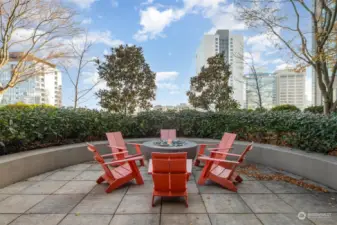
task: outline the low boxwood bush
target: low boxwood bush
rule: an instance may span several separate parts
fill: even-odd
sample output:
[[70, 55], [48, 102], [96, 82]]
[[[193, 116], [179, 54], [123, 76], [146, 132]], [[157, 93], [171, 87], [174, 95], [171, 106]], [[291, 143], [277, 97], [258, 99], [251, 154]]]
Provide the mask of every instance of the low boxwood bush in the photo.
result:
[[60, 109], [44, 107], [26, 108], [5, 108], [0, 108], [0, 150], [4, 154], [50, 146], [64, 144], [88, 141], [105, 140], [105, 132], [112, 131], [121, 131], [125, 137], [159, 137], [160, 128], [170, 128], [177, 129], [179, 137], [221, 138], [224, 132], [236, 132], [239, 140], [243, 140], [292, 147], [308, 151], [327, 153], [337, 148], [337, 117], [329, 117], [315, 114], [292, 112], [287, 111], [249, 112], [237, 110], [219, 113], [209, 112], [200, 112], [192, 110], [186, 110], [178, 112], [172, 111], [165, 112], [159, 111], [142, 112], [134, 116], [128, 116], [106, 112], [101, 112], [96, 110], [80, 109], [75, 110], [62, 108]]
[[273, 111], [289, 111], [300, 112], [301, 110], [294, 105], [286, 104], [282, 105], [275, 106], [270, 110]]
[[305, 107], [304, 112], [308, 112], [316, 114], [322, 114], [324, 113], [324, 109], [323, 106], [311, 106], [306, 108]]

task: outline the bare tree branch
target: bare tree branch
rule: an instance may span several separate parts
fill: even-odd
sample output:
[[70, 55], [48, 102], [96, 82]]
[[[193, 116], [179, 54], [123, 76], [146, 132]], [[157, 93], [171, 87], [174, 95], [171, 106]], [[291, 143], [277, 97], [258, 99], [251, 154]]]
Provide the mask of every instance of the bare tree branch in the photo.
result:
[[[313, 6], [308, 5], [309, 1], [299, 0], [253, 0], [249, 1], [239, 0], [236, 4], [239, 9], [238, 18], [246, 23], [248, 27], [260, 29], [272, 34], [281, 44], [280, 46], [286, 49], [297, 59], [298, 67], [303, 69], [307, 66], [312, 66], [316, 74], [317, 82], [324, 100], [324, 113], [328, 114], [336, 109], [333, 99], [333, 89], [337, 67], [336, 61], [337, 55], [337, 44], [336, 40], [337, 32], [337, 4], [335, 0], [313, 0]], [[309, 28], [306, 23], [308, 14], [311, 19], [312, 25], [312, 32], [304, 31]], [[308, 45], [309, 37], [314, 44], [314, 50]], [[282, 3], [281, 8], [279, 3]]]
[[17, 63], [12, 71], [10, 79], [7, 84], [0, 85], [0, 94], [4, 93], [8, 89], [15, 86], [19, 81], [21, 82], [35, 75], [30, 71], [35, 70], [36, 75], [40, 75], [42, 71], [37, 71], [33, 66], [39, 66], [46, 62], [50, 62], [62, 58], [67, 55], [67, 49], [64, 48], [62, 39], [74, 36], [79, 31], [74, 20], [75, 13], [69, 8], [62, 5], [60, 0], [12, 0], [8, 1], [1, 1], [0, 8], [1, 17], [0, 24], [0, 69], [4, 67], [11, 58], [9, 52], [19, 51], [16, 55], [16, 59]]
[[[74, 89], [74, 96], [73, 100], [74, 104], [74, 109], [76, 109], [79, 105], [81, 103], [80, 100], [89, 94], [100, 82], [100, 80], [95, 81], [88, 87], [80, 91], [80, 85], [83, 80], [85, 72], [86, 67], [91, 63], [93, 63], [93, 60], [89, 58], [88, 54], [93, 44], [94, 43], [88, 40], [88, 34], [86, 33], [80, 36], [82, 40], [77, 40], [76, 43], [73, 39], [69, 44], [69, 46], [72, 51], [71, 57], [69, 59], [71, 63], [67, 65], [63, 64], [62, 68], [68, 76], [68, 77], [72, 84]], [[74, 72], [69, 72], [72, 70]]]

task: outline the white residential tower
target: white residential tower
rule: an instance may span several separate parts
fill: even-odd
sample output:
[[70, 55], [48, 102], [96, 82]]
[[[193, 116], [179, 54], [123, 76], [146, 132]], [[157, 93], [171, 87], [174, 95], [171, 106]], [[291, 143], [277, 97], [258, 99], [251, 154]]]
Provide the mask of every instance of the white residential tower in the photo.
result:
[[[33, 56], [29, 56], [31, 57], [27, 57], [26, 63], [34, 63], [34, 71], [38, 71], [37, 74], [34, 74], [30, 77], [24, 81], [19, 83], [12, 88], [8, 89], [0, 98], [0, 105], [14, 104], [20, 102], [28, 104], [47, 104], [59, 107], [61, 107], [62, 103], [62, 77], [60, 72], [54, 64], [45, 61]], [[10, 59], [8, 63], [0, 70], [0, 84], [4, 85], [8, 83], [11, 77], [12, 70], [18, 62], [21, 52], [16, 52], [14, 53], [10, 53]]]
[[233, 98], [239, 102], [242, 108], [245, 104], [245, 95], [244, 66], [244, 62], [240, 58], [244, 52], [244, 41], [242, 35], [237, 35], [232, 33], [228, 30], [217, 30], [215, 34], [206, 34], [203, 38], [201, 43], [197, 51], [196, 58], [196, 70], [198, 74], [202, 67], [207, 65], [207, 59], [216, 55], [220, 53], [224, 53], [226, 59], [231, 65], [232, 76], [231, 76], [229, 81], [229, 85], [233, 87]]
[[305, 96], [305, 90], [306, 72], [302, 72], [300, 73], [289, 69], [284, 69], [286, 70], [279, 70], [274, 72], [274, 74], [276, 78], [276, 104], [278, 105], [289, 104], [294, 105], [300, 109], [304, 109], [306, 105]]

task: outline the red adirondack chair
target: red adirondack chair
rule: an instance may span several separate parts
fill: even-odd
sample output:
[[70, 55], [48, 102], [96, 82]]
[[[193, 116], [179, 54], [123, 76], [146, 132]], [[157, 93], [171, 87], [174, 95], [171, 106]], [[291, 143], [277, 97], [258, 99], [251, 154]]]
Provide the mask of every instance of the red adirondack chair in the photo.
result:
[[175, 140], [176, 138], [176, 130], [174, 129], [161, 129], [161, 139], [164, 140], [169, 140], [167, 139]]
[[199, 166], [200, 164], [200, 157], [206, 156], [205, 155], [205, 150], [207, 146], [215, 146], [215, 148], [211, 148], [208, 150], [213, 151], [217, 151], [226, 153], [227, 152], [232, 149], [232, 146], [236, 137], [236, 134], [232, 133], [224, 133], [224, 134], [219, 144], [199, 144], [199, 151], [197, 157], [197, 158], [194, 163], [195, 166]]
[[[124, 152], [124, 154], [117, 154], [113, 155], [116, 161], [117, 160], [118, 160], [130, 157], [138, 156], [142, 156], [142, 153], [140, 148], [141, 144], [135, 143], [125, 143], [121, 132], [110, 132], [106, 134], [109, 143], [109, 147], [110, 147], [113, 153]], [[128, 154], [128, 150], [127, 149], [126, 144], [129, 144], [134, 146], [136, 150], [137, 154], [131, 155]], [[142, 158], [140, 161], [139, 159], [141, 167], [142, 166], [144, 166], [144, 159]], [[106, 155], [102, 155], [105, 156], [109, 156], [110, 154]]]
[[186, 170], [187, 154], [186, 152], [176, 153], [158, 153], [154, 152], [152, 155], [153, 170], [152, 174], [154, 185], [152, 199], [152, 206], [154, 206], [154, 196], [166, 196], [170, 197], [177, 196], [183, 196], [185, 200], [185, 206], [188, 207], [188, 199], [187, 186], [188, 174]]
[[[235, 171], [238, 165], [243, 162], [245, 156], [248, 152], [252, 150], [253, 146], [253, 142], [247, 146], [242, 154], [237, 154], [225, 153], [217, 151], [212, 151], [210, 157], [204, 156], [200, 157], [201, 160], [205, 160], [206, 164], [201, 173], [198, 182], [199, 185], [204, 185], [206, 180], [209, 179], [232, 191], [237, 192], [237, 188], [235, 185], [236, 182], [241, 183], [242, 179]], [[222, 157], [228, 156], [237, 157], [239, 158], [235, 161], [230, 161], [220, 157]], [[215, 155], [219, 155], [221, 156], [216, 158]]]
[[[105, 181], [109, 184], [108, 188], [106, 189], [106, 193], [110, 193], [111, 191], [132, 180], [135, 179], [137, 184], [145, 184], [139, 170], [136, 164], [136, 160], [140, 160], [143, 159], [143, 156], [137, 156], [111, 162], [106, 163], [102, 155], [100, 155], [95, 146], [91, 144], [88, 144], [88, 150], [93, 152], [95, 161], [97, 161], [102, 167], [105, 173], [99, 177], [96, 181], [99, 184]], [[109, 165], [119, 165], [119, 166], [110, 170]], [[124, 151], [119, 153], [112, 153], [117, 155], [120, 154], [124, 154]]]

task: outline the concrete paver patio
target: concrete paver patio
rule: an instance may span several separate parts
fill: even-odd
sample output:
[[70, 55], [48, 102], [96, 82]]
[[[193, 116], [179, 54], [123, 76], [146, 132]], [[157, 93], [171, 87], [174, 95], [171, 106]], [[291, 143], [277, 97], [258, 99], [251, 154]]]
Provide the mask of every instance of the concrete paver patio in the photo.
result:
[[[280, 181], [261, 181], [243, 175], [244, 181], [238, 185], [238, 193], [234, 193], [210, 182], [203, 187], [196, 184], [201, 168], [195, 168], [188, 184], [189, 198], [189, 207], [185, 208], [182, 198], [156, 198], [156, 207], [151, 206], [152, 181], [150, 176], [146, 174], [146, 168], [142, 167], [141, 172], [144, 177], [145, 184], [141, 186], [131, 182], [109, 194], [105, 193], [106, 184], [96, 185], [95, 181], [102, 172], [98, 165], [88, 162], [39, 175], [6, 187], [0, 190], [0, 225], [31, 225], [35, 224], [48, 225], [87, 225], [91, 224], [98, 225], [161, 225], [182, 224], [191, 225], [226, 224], [235, 225], [245, 224], [254, 225], [289, 225], [293, 224], [306, 225], [337, 225], [337, 192], [331, 189], [329, 193], [323, 193], [305, 189], [296, 185]], [[258, 165], [261, 171], [269, 174], [276, 173], [282, 173], [295, 177], [295, 175]], [[298, 217], [298, 212], [306, 212], [307, 217], [301, 221]]]

